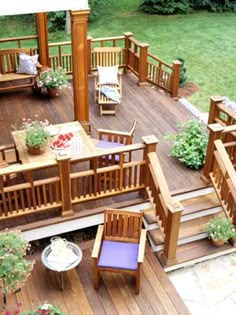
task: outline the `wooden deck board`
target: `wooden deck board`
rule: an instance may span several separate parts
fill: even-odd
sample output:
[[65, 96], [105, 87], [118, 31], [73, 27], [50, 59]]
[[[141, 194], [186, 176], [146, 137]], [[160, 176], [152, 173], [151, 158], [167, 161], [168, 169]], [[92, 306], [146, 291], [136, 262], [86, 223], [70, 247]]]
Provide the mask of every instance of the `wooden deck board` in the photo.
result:
[[83, 252], [83, 257], [82, 261], [78, 267], [65, 274], [65, 289], [61, 291], [58, 284], [56, 272], [49, 271], [42, 265], [39, 254], [33, 254], [36, 261], [32, 274], [26, 284], [19, 293], [8, 295], [8, 308], [13, 311], [17, 302], [23, 303], [22, 310], [32, 309], [39, 304], [46, 301], [60, 306], [65, 315], [93, 314], [122, 315], [131, 314], [138, 315], [155, 314], [168, 315], [173, 314], [186, 315], [190, 314], [172, 284], [167, 275], [163, 270], [158, 261], [147, 244], [143, 271], [141, 279], [141, 290], [140, 295], [135, 295], [135, 280], [132, 276], [119, 274], [107, 273], [102, 273], [99, 289], [94, 291], [93, 284], [93, 263], [91, 257], [92, 243], [90, 240], [85, 246], [81, 245]]
[[[116, 115], [99, 116], [99, 110], [98, 105], [94, 103], [93, 96], [93, 78], [89, 77], [89, 91], [90, 117], [92, 137], [97, 137], [96, 129], [100, 127], [104, 128], [122, 130], [129, 130], [135, 117], [138, 122], [134, 142], [140, 142], [142, 137], [154, 133], [160, 140], [157, 150], [159, 156], [170, 188], [172, 190], [199, 184], [200, 180], [200, 172], [187, 169], [185, 166], [167, 155], [172, 144], [163, 138], [167, 131], [172, 133], [177, 131], [176, 123], [185, 120], [192, 115], [182, 104], [154, 88], [148, 86], [140, 88], [137, 84], [137, 78], [132, 74], [127, 74], [123, 76], [123, 93], [122, 102], [118, 107], [118, 111]], [[24, 118], [33, 118], [37, 114], [40, 120], [47, 118], [50, 123], [59, 123], [73, 121], [74, 117], [73, 105], [72, 88], [68, 88], [60, 98], [48, 98], [45, 92], [38, 96], [34, 95], [30, 89], [19, 91], [0, 94], [0, 109], [1, 135], [0, 144], [12, 143], [11, 130], [11, 125]]]

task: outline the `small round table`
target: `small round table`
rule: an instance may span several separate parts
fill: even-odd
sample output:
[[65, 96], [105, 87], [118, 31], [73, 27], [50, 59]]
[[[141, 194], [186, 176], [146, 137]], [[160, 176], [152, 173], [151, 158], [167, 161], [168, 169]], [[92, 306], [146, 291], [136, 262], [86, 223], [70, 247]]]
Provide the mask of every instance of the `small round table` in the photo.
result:
[[75, 257], [71, 263], [60, 265], [61, 259], [62, 258], [58, 256], [58, 261], [55, 261], [55, 264], [49, 261], [48, 258], [52, 250], [51, 244], [46, 247], [43, 251], [41, 255], [41, 259], [45, 267], [49, 269], [60, 273], [61, 283], [61, 290], [65, 289], [64, 288], [64, 283], [63, 272], [67, 271], [76, 267], [81, 262], [82, 258], [82, 251], [80, 247], [76, 244], [71, 242], [67, 242], [67, 249], [71, 249], [72, 251], [78, 258]]

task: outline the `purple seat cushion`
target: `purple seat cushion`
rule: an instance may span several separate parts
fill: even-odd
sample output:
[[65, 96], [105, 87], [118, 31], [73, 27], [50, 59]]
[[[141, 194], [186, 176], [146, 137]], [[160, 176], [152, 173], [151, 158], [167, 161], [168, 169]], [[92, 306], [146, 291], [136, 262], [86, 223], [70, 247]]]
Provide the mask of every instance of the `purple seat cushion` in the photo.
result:
[[[110, 149], [124, 146], [124, 144], [115, 142], [111, 142], [103, 140], [100, 140], [97, 144], [97, 148]], [[115, 155], [115, 161], [118, 162], [119, 162], [119, 155]], [[109, 157], [109, 160], [113, 159], [112, 158], [111, 154]]]
[[104, 240], [102, 244], [100, 255], [98, 262], [98, 266], [100, 267], [104, 267], [122, 269], [137, 270], [138, 265], [137, 261], [138, 257], [139, 244], [122, 242], [110, 241]]

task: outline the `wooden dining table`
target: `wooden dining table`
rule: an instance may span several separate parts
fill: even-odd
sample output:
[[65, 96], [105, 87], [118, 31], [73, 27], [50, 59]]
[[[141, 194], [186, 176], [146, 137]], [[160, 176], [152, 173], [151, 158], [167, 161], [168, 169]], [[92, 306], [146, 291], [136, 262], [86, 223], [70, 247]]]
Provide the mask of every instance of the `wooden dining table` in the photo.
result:
[[[82, 155], [91, 154], [96, 152], [97, 150], [96, 146], [90, 138], [86, 133], [81, 125], [78, 121], [64, 123], [52, 125], [48, 127], [52, 126], [54, 131], [58, 129], [58, 133], [50, 137], [47, 146], [45, 153], [38, 155], [32, 155], [28, 153], [27, 148], [25, 141], [25, 130], [18, 130], [12, 131], [12, 136], [18, 152], [20, 162], [23, 164], [35, 162], [39, 163], [41, 162], [45, 163], [46, 161], [49, 163], [55, 160], [58, 156], [67, 155], [65, 154], [71, 155], [71, 159], [75, 159]], [[62, 134], [68, 133], [70, 131], [73, 135], [71, 146], [69, 145], [68, 147], [55, 149], [52, 145], [55, 140], [59, 138], [57, 137]]]

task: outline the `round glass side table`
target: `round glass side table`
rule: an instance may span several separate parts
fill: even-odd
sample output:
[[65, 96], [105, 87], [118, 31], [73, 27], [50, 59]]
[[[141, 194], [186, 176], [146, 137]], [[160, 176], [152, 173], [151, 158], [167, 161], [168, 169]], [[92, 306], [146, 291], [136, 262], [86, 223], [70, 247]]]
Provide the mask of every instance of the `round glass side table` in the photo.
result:
[[66, 251], [70, 250], [69, 253], [71, 253], [69, 256], [67, 251], [63, 257], [63, 252], [61, 256], [52, 255], [52, 244], [48, 245], [43, 251], [41, 255], [41, 260], [45, 267], [53, 271], [59, 272], [60, 276], [60, 285], [61, 285], [60, 289], [63, 290], [64, 288], [64, 283], [63, 272], [67, 271], [76, 267], [81, 262], [82, 258], [82, 251], [80, 247], [76, 244], [71, 242], [67, 242]]

